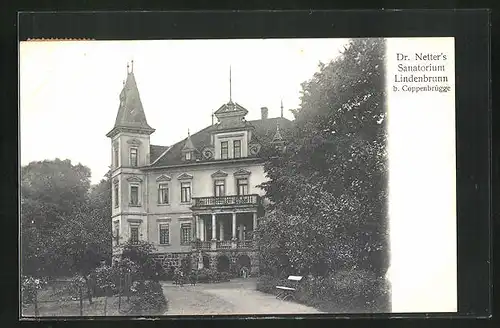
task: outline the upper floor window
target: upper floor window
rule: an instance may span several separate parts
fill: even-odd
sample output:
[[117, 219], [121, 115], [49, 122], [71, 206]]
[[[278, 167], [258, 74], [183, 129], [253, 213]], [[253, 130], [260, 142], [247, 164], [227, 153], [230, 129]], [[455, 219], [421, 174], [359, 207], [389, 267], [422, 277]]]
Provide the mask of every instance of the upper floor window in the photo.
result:
[[119, 187], [117, 182], [114, 186], [114, 206], [115, 208], [119, 207]]
[[226, 141], [222, 141], [221, 144], [221, 159], [227, 159], [228, 157], [228, 142]]
[[120, 232], [119, 221], [115, 221], [114, 224], [114, 236], [113, 236], [115, 241], [115, 245], [119, 245]]
[[233, 142], [233, 146], [234, 158], [240, 158], [241, 156], [241, 140], [234, 140]]
[[182, 182], [181, 185], [181, 203], [187, 203], [191, 201], [191, 183], [189, 182]]
[[185, 155], [185, 160], [187, 161], [191, 160], [191, 152], [186, 152]]
[[248, 179], [246, 178], [238, 178], [237, 181], [237, 191], [238, 195], [247, 195], [248, 193]]
[[133, 167], [137, 167], [138, 165], [138, 149], [136, 148], [131, 148], [130, 151], [130, 165]]
[[191, 241], [191, 224], [189, 223], [182, 223], [181, 226], [181, 244], [189, 244]]
[[214, 181], [214, 194], [216, 197], [220, 197], [225, 195], [225, 180], [219, 179]]
[[169, 224], [167, 223], [165, 224], [160, 224], [159, 227], [159, 243], [163, 245], [168, 244], [169, 244]]
[[139, 186], [135, 185], [132, 185], [130, 188], [130, 204], [133, 205], [138, 205], [139, 203]]
[[130, 230], [130, 242], [133, 244], [138, 244], [139, 240], [139, 227], [131, 227]]
[[168, 204], [169, 202], [169, 191], [168, 184], [164, 183], [162, 184], [160, 184], [158, 190], [158, 204]]
[[115, 167], [118, 167], [119, 165], [119, 150], [118, 146], [115, 146], [114, 149], [114, 163]]

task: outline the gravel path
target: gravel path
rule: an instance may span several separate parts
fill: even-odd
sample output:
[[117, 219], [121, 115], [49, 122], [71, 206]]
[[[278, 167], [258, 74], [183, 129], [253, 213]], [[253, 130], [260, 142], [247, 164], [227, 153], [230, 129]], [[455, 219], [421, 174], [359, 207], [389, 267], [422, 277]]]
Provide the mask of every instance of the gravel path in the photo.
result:
[[292, 314], [321, 313], [317, 310], [300, 304], [278, 300], [272, 295], [266, 294], [255, 290], [255, 280], [251, 279], [246, 280], [236, 279], [228, 283], [210, 284], [199, 284], [195, 286], [184, 285], [183, 287], [177, 286], [170, 283], [163, 283], [162, 285], [165, 295], [169, 301], [169, 307], [167, 315], [213, 315], [222, 314], [226, 315], [231, 314]]

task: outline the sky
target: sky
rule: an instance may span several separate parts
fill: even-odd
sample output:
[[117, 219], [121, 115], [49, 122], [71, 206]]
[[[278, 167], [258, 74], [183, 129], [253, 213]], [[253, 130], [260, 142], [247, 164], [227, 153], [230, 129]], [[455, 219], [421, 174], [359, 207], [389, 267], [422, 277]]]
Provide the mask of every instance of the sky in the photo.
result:
[[284, 117], [294, 119], [288, 109], [299, 107], [301, 83], [311, 78], [317, 70], [320, 61], [325, 63], [337, 57], [347, 40], [343, 39], [258, 39], [254, 40], [170, 40], [148, 41], [32, 41], [22, 42], [20, 46], [20, 105], [21, 165], [45, 159], [70, 159], [74, 164], [81, 163], [92, 170], [92, 183], [98, 183], [107, 171], [111, 160], [110, 140], [104, 135], [113, 128], [119, 105], [119, 96], [127, 71], [127, 63], [134, 60], [134, 72], [148, 123], [157, 131], [151, 135], [151, 144], [170, 145], [185, 138], [189, 130], [192, 134], [211, 124], [211, 113], [229, 100], [229, 66], [232, 73], [232, 99], [249, 110], [247, 120], [260, 119], [260, 107], [269, 107], [269, 117], [280, 116], [280, 103], [282, 99], [285, 110]]

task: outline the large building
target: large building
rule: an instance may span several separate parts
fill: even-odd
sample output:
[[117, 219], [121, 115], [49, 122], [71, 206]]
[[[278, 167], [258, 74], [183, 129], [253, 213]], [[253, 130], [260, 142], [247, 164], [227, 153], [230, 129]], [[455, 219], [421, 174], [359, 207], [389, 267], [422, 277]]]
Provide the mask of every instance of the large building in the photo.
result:
[[[120, 104], [114, 127], [107, 135], [111, 140], [112, 167], [111, 171], [112, 187], [112, 207], [113, 245], [118, 246], [128, 240], [133, 242], [146, 241], [154, 244], [157, 249], [156, 257], [166, 270], [180, 266], [183, 259], [188, 259], [192, 265], [199, 265], [203, 260], [203, 266], [223, 271], [240, 272], [241, 267], [246, 267], [253, 273], [258, 272], [258, 256], [252, 234], [263, 214], [263, 191], [257, 186], [266, 180], [262, 162], [259, 156], [260, 149], [267, 143], [283, 144], [283, 133], [292, 123], [283, 117], [283, 107], [281, 117], [268, 118], [268, 108], [261, 108], [261, 120], [246, 121], [247, 109], [230, 99], [214, 112], [217, 122], [201, 130], [170, 146], [150, 145], [150, 135], [156, 131], [147, 122], [132, 68], [128, 73], [120, 97]], [[115, 254], [119, 247], [114, 247]]]

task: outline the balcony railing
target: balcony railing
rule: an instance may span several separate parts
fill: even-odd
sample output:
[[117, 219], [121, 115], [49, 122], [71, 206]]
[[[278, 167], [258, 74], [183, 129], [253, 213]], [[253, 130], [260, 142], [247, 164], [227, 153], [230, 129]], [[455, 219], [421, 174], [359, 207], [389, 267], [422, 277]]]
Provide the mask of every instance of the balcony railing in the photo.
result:
[[252, 248], [254, 245], [253, 240], [242, 240], [237, 242], [237, 248]]
[[234, 195], [230, 196], [210, 197], [193, 197], [194, 201], [194, 207], [202, 207], [225, 206], [250, 205], [260, 205], [260, 196], [256, 194], [252, 194], [250, 195]]
[[232, 241], [228, 240], [223, 240], [225, 241], [217, 241], [217, 249], [231, 249], [232, 247]]
[[215, 241], [199, 241], [199, 240], [192, 243], [194, 249], [209, 250], [237, 249], [252, 249], [256, 246], [253, 240], [247, 240], [235, 241], [227, 240], [219, 241], [221, 240]]

